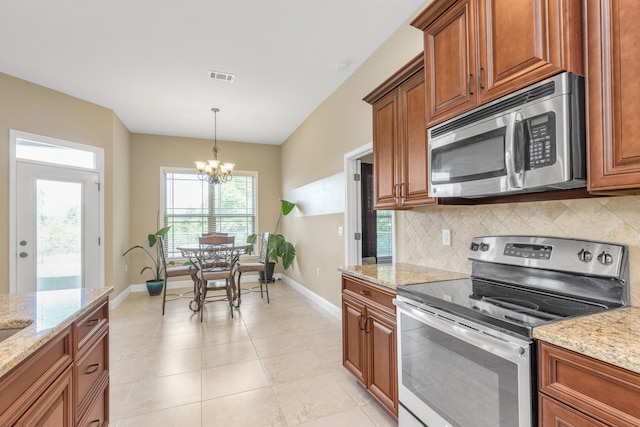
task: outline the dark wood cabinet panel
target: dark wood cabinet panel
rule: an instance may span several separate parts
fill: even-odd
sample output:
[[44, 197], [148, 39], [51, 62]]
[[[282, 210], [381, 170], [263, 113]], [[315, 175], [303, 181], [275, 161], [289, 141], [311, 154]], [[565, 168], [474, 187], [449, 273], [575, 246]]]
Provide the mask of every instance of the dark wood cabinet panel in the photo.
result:
[[424, 30], [425, 64], [425, 78], [427, 83], [426, 102], [426, 128], [432, 124], [446, 120], [472, 108], [476, 105], [475, 88], [476, 62], [477, 58], [475, 52], [476, 40], [474, 3], [470, 1], [459, 1]]
[[606, 427], [607, 425], [599, 422], [570, 407], [562, 404], [541, 394], [540, 401], [539, 415], [540, 421], [540, 425], [546, 427]]
[[383, 312], [372, 308], [368, 308], [367, 315], [368, 315], [366, 328], [366, 332], [368, 336], [369, 376], [368, 387], [372, 394], [378, 398], [387, 408], [391, 408], [393, 412], [397, 414], [397, 383], [396, 340], [396, 335], [395, 330], [396, 322], [395, 318], [389, 316]]
[[72, 377], [71, 369], [67, 369], [38, 399], [22, 416], [14, 425], [17, 427], [74, 427], [73, 414]]
[[373, 149], [375, 209], [392, 209], [397, 207], [397, 195], [400, 177], [398, 165], [402, 156], [402, 147], [399, 143], [398, 112], [398, 92], [394, 91], [373, 105]]
[[363, 99], [373, 106], [373, 142], [375, 209], [394, 209], [406, 207], [434, 204], [437, 200], [428, 196], [428, 151], [425, 126], [425, 92], [423, 61], [421, 53]]
[[[593, 424], [585, 425], [599, 425], [636, 426], [640, 425], [640, 375], [547, 343], [541, 342], [539, 346], [539, 373], [540, 405], [545, 396], [573, 409], [592, 420]], [[548, 412], [541, 420], [555, 420], [554, 407], [547, 407]], [[564, 414], [558, 414], [559, 419], [563, 418]], [[556, 424], [541, 424], [544, 426]]]
[[403, 157], [401, 170], [402, 174], [400, 193], [403, 207], [427, 205], [437, 203], [436, 199], [429, 196], [428, 189], [428, 163], [429, 155], [428, 150], [427, 135], [425, 127], [425, 85], [423, 73], [417, 73], [400, 87], [400, 97], [404, 120], [402, 124], [403, 146], [400, 151]]
[[587, 0], [587, 55], [588, 61], [587, 80], [587, 101], [589, 158], [588, 191], [600, 193], [633, 191], [637, 192], [640, 188], [640, 140], [637, 136], [640, 131], [640, 81], [636, 75], [640, 65], [640, 55], [638, 55], [638, 23], [640, 19], [640, 2], [632, 0]]
[[367, 380], [365, 376], [365, 336], [362, 332], [364, 321], [364, 304], [356, 299], [347, 295], [343, 294], [342, 299], [342, 310], [343, 322], [342, 326], [343, 332], [343, 364], [362, 384], [366, 384]]
[[411, 23], [424, 32], [425, 60], [425, 70], [427, 85], [427, 128], [488, 102], [562, 71], [569, 71], [579, 74], [584, 74], [582, 34], [582, 0], [440, 0], [433, 3]]
[[392, 303], [395, 293], [391, 291], [350, 276], [343, 275], [342, 280], [343, 352], [343, 364], [391, 414], [397, 416], [398, 406], [396, 346], [396, 331], [395, 308]]

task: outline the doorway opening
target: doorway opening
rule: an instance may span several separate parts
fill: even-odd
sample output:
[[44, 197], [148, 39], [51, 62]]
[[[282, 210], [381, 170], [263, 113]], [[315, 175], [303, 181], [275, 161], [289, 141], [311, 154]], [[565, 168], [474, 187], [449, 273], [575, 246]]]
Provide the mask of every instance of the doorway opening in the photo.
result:
[[346, 265], [351, 265], [389, 263], [393, 261], [395, 253], [394, 226], [395, 215], [393, 211], [374, 210], [375, 199], [374, 190], [372, 144], [368, 144], [345, 154], [346, 197], [345, 212], [345, 251]]

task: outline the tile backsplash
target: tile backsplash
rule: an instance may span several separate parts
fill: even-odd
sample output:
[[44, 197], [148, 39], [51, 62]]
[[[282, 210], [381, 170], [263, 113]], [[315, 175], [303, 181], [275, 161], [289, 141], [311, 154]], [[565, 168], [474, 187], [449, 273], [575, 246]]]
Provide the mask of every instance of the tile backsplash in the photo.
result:
[[[432, 206], [397, 212], [396, 223], [397, 261], [466, 273], [470, 273], [470, 262], [467, 258], [468, 245], [473, 237], [487, 235], [533, 235], [577, 238], [626, 244], [629, 248], [631, 291], [631, 305], [640, 306], [640, 196], [620, 196], [556, 201], [467, 206]], [[451, 246], [442, 245], [442, 229], [451, 229]]]

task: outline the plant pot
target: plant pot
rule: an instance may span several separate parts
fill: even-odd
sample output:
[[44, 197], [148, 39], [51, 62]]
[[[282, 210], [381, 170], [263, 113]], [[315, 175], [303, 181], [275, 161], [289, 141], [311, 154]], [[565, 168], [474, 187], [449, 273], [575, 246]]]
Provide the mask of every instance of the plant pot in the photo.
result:
[[260, 271], [259, 274], [259, 278], [260, 282], [265, 283], [270, 283], [275, 281], [273, 278], [273, 274], [275, 266], [275, 262], [267, 262], [266, 267], [264, 272]]
[[147, 280], [146, 283], [147, 289], [150, 296], [156, 296], [161, 294], [163, 288], [164, 282], [164, 280]]

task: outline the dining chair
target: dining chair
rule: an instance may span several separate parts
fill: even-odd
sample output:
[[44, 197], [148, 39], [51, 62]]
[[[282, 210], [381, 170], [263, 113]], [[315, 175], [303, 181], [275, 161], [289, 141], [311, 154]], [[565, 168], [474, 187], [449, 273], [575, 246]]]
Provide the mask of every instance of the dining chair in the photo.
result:
[[233, 318], [234, 300], [235, 289], [234, 288], [233, 269], [237, 256], [234, 250], [234, 246], [235, 236], [210, 235], [212, 236], [200, 236], [199, 241], [201, 249], [200, 284], [201, 288], [200, 293], [200, 320], [203, 321], [203, 311], [207, 296], [208, 290], [224, 290], [230, 307], [231, 315]]
[[241, 299], [241, 277], [243, 273], [254, 272], [263, 273], [259, 279], [261, 296], [263, 299], [263, 282], [266, 289], [267, 298], [267, 302], [270, 303], [268, 286], [266, 278], [266, 272], [267, 260], [269, 233], [267, 232], [262, 233], [259, 248], [259, 262], [237, 262], [235, 269], [238, 274], [237, 285], [239, 294], [238, 297], [238, 306], [240, 305]]
[[171, 277], [175, 277], [190, 276], [194, 282], [194, 292], [197, 285], [197, 276], [198, 268], [194, 265], [186, 265], [170, 267], [167, 267], [167, 261], [165, 251], [164, 240], [162, 236], [158, 236], [157, 244], [159, 245], [160, 256], [164, 273], [164, 278], [162, 310], [162, 314], [165, 315], [165, 307], [167, 299], [167, 295], [176, 297], [169, 301], [180, 299], [183, 295], [183, 293], [179, 294], [167, 294], [168, 280]]

